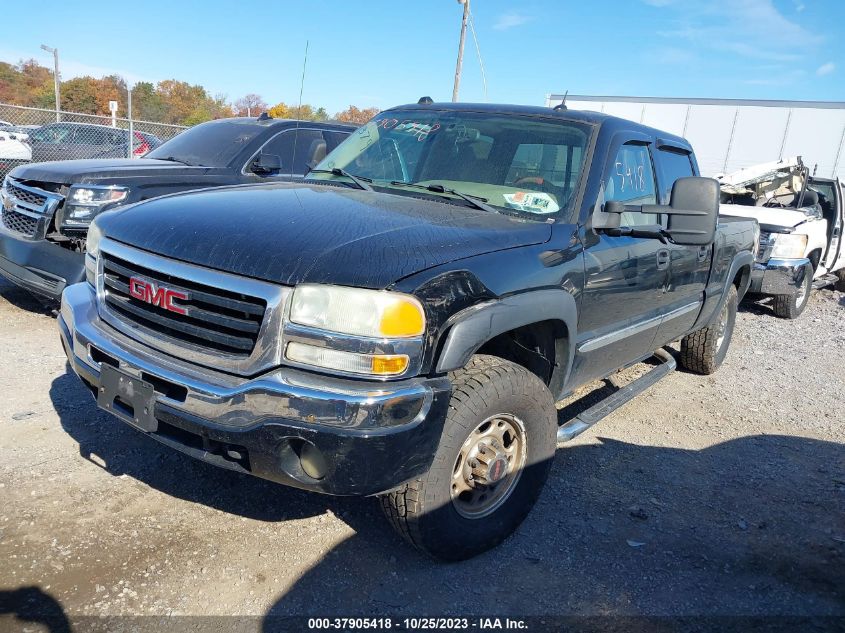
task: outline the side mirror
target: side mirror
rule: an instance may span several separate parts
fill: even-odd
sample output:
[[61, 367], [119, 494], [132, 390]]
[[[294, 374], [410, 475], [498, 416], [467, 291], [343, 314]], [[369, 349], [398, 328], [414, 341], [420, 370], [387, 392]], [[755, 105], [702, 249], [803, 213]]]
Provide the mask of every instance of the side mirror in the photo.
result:
[[712, 243], [714, 239], [720, 200], [720, 185], [715, 179], [700, 177], [685, 177], [676, 180], [672, 189], [670, 206], [663, 212], [670, 216], [667, 231], [673, 242], [683, 245], [707, 245]]
[[[677, 244], [697, 246], [711, 244], [714, 239], [720, 199], [720, 185], [715, 179], [699, 177], [684, 177], [676, 180], [673, 186], [669, 205], [653, 205], [631, 206], [618, 201], [607, 201], [601, 211], [604, 215], [600, 227], [607, 232], [663, 239], [667, 237]], [[643, 227], [619, 228], [618, 216], [629, 211], [640, 212], [648, 214], [663, 214], [669, 217], [668, 227], [665, 231], [658, 227]]]
[[270, 174], [281, 170], [281, 164], [280, 157], [277, 155], [261, 152], [252, 163], [250, 169], [253, 173], [260, 174]]

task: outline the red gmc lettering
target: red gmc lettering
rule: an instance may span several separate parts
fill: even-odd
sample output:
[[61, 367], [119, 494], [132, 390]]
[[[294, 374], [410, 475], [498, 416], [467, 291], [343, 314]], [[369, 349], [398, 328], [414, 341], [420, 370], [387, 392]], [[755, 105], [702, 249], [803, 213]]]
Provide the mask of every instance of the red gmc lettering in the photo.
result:
[[158, 287], [153, 283], [137, 277], [131, 277], [129, 281], [129, 292], [130, 296], [136, 299], [178, 314], [187, 315], [187, 309], [183, 307], [173, 303], [173, 299], [184, 300], [190, 299], [187, 294], [163, 287]]

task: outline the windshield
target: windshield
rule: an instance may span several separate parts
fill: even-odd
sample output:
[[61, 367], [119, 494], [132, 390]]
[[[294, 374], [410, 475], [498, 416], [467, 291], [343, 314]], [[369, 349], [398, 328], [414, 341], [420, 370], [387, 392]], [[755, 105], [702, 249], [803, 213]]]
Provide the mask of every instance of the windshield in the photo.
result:
[[[403, 187], [401, 183], [436, 185], [487, 201], [489, 205], [536, 217], [550, 215], [569, 208], [579, 181], [591, 129], [588, 125], [564, 120], [557, 122], [526, 116], [446, 111], [394, 110], [379, 115], [357, 130], [315, 167], [315, 171], [341, 169], [353, 175], [372, 180], [373, 187], [382, 187], [410, 195], [421, 195], [419, 189]], [[314, 173], [313, 179], [331, 179], [338, 174]]]
[[68, 142], [72, 137], [72, 127], [65, 125], [58, 124], [56, 125], [47, 125], [31, 133], [30, 137], [35, 140], [45, 144], [58, 144], [64, 142]]
[[258, 124], [252, 119], [210, 121], [190, 128], [164, 143], [146, 155], [146, 158], [157, 159], [171, 159], [191, 165], [198, 165], [210, 167], [227, 167], [248, 144], [267, 130], [267, 126]]

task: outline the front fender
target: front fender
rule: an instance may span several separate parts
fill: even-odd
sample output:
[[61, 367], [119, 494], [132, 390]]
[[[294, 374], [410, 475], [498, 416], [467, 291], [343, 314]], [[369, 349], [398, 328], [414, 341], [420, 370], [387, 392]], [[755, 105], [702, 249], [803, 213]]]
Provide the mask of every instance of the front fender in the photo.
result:
[[[545, 321], [559, 321], [564, 324], [569, 341], [574, 341], [577, 330], [577, 308], [575, 298], [563, 289], [545, 289], [513, 295], [467, 308], [456, 314], [447, 322], [447, 335], [436, 365], [437, 373], [443, 373], [464, 367], [476, 351], [485, 343], [498, 335], [520, 327]], [[574, 345], [568, 345], [562, 378], [569, 375], [574, 354]]]

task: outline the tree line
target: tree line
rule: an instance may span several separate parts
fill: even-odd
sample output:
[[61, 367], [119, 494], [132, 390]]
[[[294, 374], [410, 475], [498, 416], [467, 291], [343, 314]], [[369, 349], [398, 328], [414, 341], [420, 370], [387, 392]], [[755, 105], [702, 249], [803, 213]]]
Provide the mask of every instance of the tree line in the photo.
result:
[[[270, 106], [258, 94], [249, 94], [230, 103], [225, 94], [210, 95], [204, 87], [173, 79], [156, 82], [138, 82], [132, 88], [132, 114], [134, 119], [190, 126], [213, 119], [236, 116], [257, 116], [264, 111], [274, 118], [296, 118], [306, 120], [334, 120], [363, 123], [379, 112], [378, 108], [360, 108], [353, 105], [331, 117], [324, 107], [315, 107], [310, 104], [292, 105], [283, 102]], [[55, 105], [53, 71], [31, 59], [14, 64], [0, 61], [0, 103], [54, 109]], [[128, 87], [124, 79], [117, 75], [109, 75], [99, 78], [84, 76], [61, 81], [61, 110], [110, 117], [109, 101], [117, 101], [120, 105], [119, 115], [125, 116]]]

